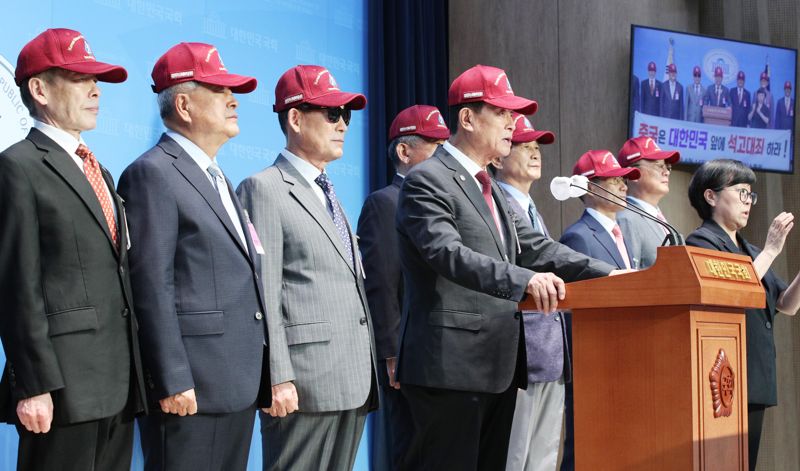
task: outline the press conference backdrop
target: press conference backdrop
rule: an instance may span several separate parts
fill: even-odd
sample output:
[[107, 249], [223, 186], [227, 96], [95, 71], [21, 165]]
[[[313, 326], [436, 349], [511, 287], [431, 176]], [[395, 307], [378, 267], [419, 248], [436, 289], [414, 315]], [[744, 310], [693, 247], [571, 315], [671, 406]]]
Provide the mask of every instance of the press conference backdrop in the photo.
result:
[[[216, 45], [229, 72], [256, 76], [259, 87], [252, 93], [238, 96], [240, 135], [228, 142], [218, 154], [218, 162], [234, 184], [271, 164], [286, 142], [272, 110], [275, 83], [284, 71], [297, 64], [318, 64], [328, 68], [344, 90], [360, 91], [369, 97], [367, 86], [366, 0], [206, 0], [78, 0], [70, 2], [39, 0], [35, 2], [3, 2], [0, 38], [0, 150], [26, 136], [31, 123], [13, 80], [13, 69], [21, 47], [40, 32], [51, 27], [64, 27], [78, 30], [84, 34], [98, 60], [122, 65], [128, 70], [128, 80], [121, 84], [101, 84], [100, 112], [97, 129], [83, 134], [84, 140], [117, 179], [128, 164], [157, 142], [163, 130], [151, 85], [150, 73], [157, 58], [173, 45], [183, 41], [205, 42]], [[366, 111], [355, 112], [346, 136], [344, 157], [327, 167], [350, 221], [355, 222], [367, 192], [368, 126]], [[13, 427], [3, 424], [0, 428], [0, 470], [14, 470], [16, 463], [17, 434]], [[261, 470], [260, 433], [256, 422], [248, 469]], [[355, 469], [367, 470], [366, 434], [362, 441]], [[142, 469], [142, 459], [137, 434], [132, 469]], [[6, 362], [0, 350], [0, 366]]]

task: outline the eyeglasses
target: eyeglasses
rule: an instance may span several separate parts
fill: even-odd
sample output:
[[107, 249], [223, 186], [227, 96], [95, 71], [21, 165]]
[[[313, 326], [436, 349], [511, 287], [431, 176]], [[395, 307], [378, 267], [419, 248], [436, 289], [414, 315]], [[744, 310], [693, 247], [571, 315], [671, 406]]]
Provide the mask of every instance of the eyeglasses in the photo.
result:
[[728, 190], [737, 191], [739, 194], [739, 198], [742, 203], [746, 204], [750, 200], [751, 205], [756, 205], [758, 199], [758, 195], [756, 192], [747, 190], [746, 188], [735, 188], [730, 187], [718, 190], [714, 190], [718, 192]]
[[349, 125], [351, 118], [351, 109], [340, 107], [326, 107], [303, 104], [297, 107], [302, 111], [325, 111], [328, 122], [333, 124], [337, 123], [341, 117], [344, 121], [345, 125]]
[[663, 163], [652, 163], [648, 165], [644, 165], [640, 164], [634, 167], [641, 169], [648, 169], [658, 174], [663, 174], [671, 172], [672, 168], [672, 164], [668, 164], [661, 162]]

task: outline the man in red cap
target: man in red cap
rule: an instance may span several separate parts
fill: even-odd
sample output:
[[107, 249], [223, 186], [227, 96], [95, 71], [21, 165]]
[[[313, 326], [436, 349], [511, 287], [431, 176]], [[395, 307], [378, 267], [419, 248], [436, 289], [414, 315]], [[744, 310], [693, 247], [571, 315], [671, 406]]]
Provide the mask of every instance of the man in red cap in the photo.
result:
[[705, 91], [702, 86], [701, 81], [701, 70], [699, 66], [695, 66], [692, 71], [693, 79], [693, 83], [687, 87], [686, 94], [687, 98], [686, 109], [686, 120], [694, 122], [702, 122], [702, 108]]
[[[764, 93], [764, 96], [762, 108], [766, 108], [759, 113], [766, 119], [762, 119], [762, 116], [756, 116], [756, 119], [763, 123], [763, 127], [774, 128], [774, 114], [773, 109], [774, 99], [771, 91], [769, 74], [765, 71], [760, 74], [760, 86], [756, 93], [756, 101], [758, 92]], [[756, 115], [751, 108], [751, 115]], [[754, 103], [754, 107], [758, 103]]]
[[[632, 167], [640, 170], [640, 178], [628, 181], [627, 203], [665, 222], [665, 218], [658, 206], [660, 200], [669, 193], [669, 180], [672, 166], [680, 160], [680, 154], [676, 151], [662, 151], [650, 137], [640, 136], [626, 140], [618, 155], [620, 165], [625, 168]], [[629, 248], [630, 259], [635, 268], [644, 269], [656, 262], [657, 247], [661, 246], [667, 234], [666, 228], [627, 209], [617, 214], [617, 219]]]
[[642, 113], [656, 116], [660, 116], [660, 107], [662, 87], [662, 82], [656, 79], [656, 63], [651, 61], [647, 67], [648, 79], [641, 82], [641, 92], [640, 96]]
[[777, 102], [775, 113], [775, 128], [793, 130], [794, 128], [794, 110], [795, 100], [791, 97], [792, 91], [792, 85], [790, 81], [786, 81], [784, 85], [784, 97]]
[[684, 119], [684, 95], [683, 86], [677, 80], [677, 66], [673, 63], [667, 66], [668, 80], [662, 84], [662, 89], [660, 107], [661, 116], [667, 118], [680, 120]]
[[371, 426], [371, 461], [374, 469], [398, 469], [407, 452], [413, 432], [413, 424], [407, 402], [400, 391], [400, 383], [395, 380], [400, 320], [402, 315], [403, 281], [399, 258], [395, 219], [398, 196], [404, 178], [414, 166], [430, 157], [439, 145], [449, 137], [450, 133], [440, 112], [435, 106], [415, 105], [401, 111], [392, 122], [389, 131], [388, 157], [394, 166], [396, 173], [390, 185], [369, 195], [362, 208], [358, 223], [358, 234], [365, 273], [369, 274], [364, 280], [370, 311], [372, 316], [378, 362], [378, 381], [381, 388], [381, 405]]
[[477, 65], [458, 76], [451, 85], [448, 98], [453, 136], [428, 159], [407, 175], [398, 199], [397, 218], [405, 296], [397, 374], [412, 414], [415, 430], [405, 469], [476, 469], [499, 470], [505, 467], [517, 388], [526, 386], [525, 348], [516, 304], [528, 293], [542, 312], [551, 313], [565, 292], [562, 277], [571, 280], [608, 275], [613, 267], [582, 256], [532, 230], [512, 213], [501, 191], [485, 169], [490, 162], [511, 152], [514, 125], [511, 111], [534, 114], [538, 103], [515, 95], [505, 72], [499, 68]]
[[745, 73], [740, 70], [737, 74], [737, 87], [732, 89], [731, 89], [729, 98], [732, 108], [732, 121], [730, 125], [740, 127], [747, 127], [748, 121], [748, 117], [751, 107], [751, 99], [750, 92], [744, 88], [745, 82]]
[[78, 31], [58, 28], [46, 30], [25, 45], [19, 55], [15, 76], [22, 100], [33, 118], [33, 126], [26, 138], [0, 153], [0, 286], [3, 302], [0, 312], [0, 334], [7, 359], [0, 386], [0, 419], [16, 425], [19, 435], [18, 470], [78, 470], [95, 469], [126, 470], [130, 468], [133, 438], [133, 416], [144, 409], [144, 392], [127, 260], [127, 224], [121, 198], [115, 192], [112, 177], [85, 144], [82, 133], [95, 128], [99, 109], [100, 88], [97, 81], [118, 83], [127, 79], [125, 68], [97, 61], [85, 37]]
[[274, 110], [286, 139], [286, 147], [270, 167], [244, 180], [237, 192], [264, 244], [260, 280], [266, 294], [271, 358], [272, 406], [261, 417], [264, 470], [352, 469], [368, 411], [377, 407], [376, 368], [372, 328], [363, 280], [365, 276], [355, 235], [351, 229], [326, 169], [328, 164], [341, 158], [352, 110], [364, 109], [367, 100], [362, 94], [343, 92], [329, 70], [318, 65], [299, 65], [284, 72], [276, 85]]
[[[527, 389], [518, 389], [509, 443], [508, 456], [505, 469], [511, 471], [542, 469], [556, 470], [564, 405], [564, 380], [569, 377], [569, 359], [566, 355], [563, 313], [548, 314], [532, 311], [522, 312], [524, 338], [526, 349]], [[550, 235], [530, 194], [532, 184], [540, 179], [542, 167], [540, 145], [552, 144], [556, 138], [552, 132], [534, 129], [528, 118], [515, 112], [511, 153], [492, 162], [496, 180], [510, 208], [522, 222], [549, 239]]]
[[728, 89], [726, 86], [722, 85], [723, 76], [724, 76], [722, 67], [716, 66], [714, 69], [714, 83], [707, 88], [704, 98], [704, 105], [707, 105], [719, 107], [730, 107], [730, 97]]
[[267, 393], [258, 403], [269, 405], [269, 387], [261, 388], [262, 371], [268, 371], [269, 354], [266, 345], [265, 302], [258, 284], [257, 263], [261, 248], [216, 158], [222, 145], [239, 133], [235, 93], [249, 93], [257, 87], [256, 79], [229, 73], [216, 47], [202, 43], [181, 43], [172, 47], [156, 61], [151, 75], [163, 124], [167, 129], [157, 144], [134, 161], [122, 174], [119, 185], [131, 223], [130, 264], [135, 306], [140, 316], [139, 330], [152, 413], [139, 421], [146, 470], [201, 469], [242, 470], [246, 469], [259, 391]]

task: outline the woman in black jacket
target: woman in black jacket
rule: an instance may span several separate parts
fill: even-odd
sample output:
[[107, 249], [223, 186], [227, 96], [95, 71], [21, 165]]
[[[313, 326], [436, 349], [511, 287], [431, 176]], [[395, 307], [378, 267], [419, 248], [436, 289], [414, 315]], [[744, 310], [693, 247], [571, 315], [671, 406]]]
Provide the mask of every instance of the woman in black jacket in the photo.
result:
[[777, 405], [775, 346], [773, 332], [774, 320], [778, 311], [788, 315], [794, 315], [800, 305], [800, 274], [788, 285], [774, 273], [770, 266], [782, 250], [787, 236], [793, 225], [793, 214], [781, 212], [771, 223], [763, 251], [747, 242], [739, 232], [747, 224], [751, 209], [757, 203], [757, 194], [751, 191], [751, 185], [757, 180], [754, 172], [738, 160], [718, 159], [704, 163], [693, 175], [688, 191], [691, 204], [703, 220], [703, 225], [689, 235], [686, 241], [689, 245], [733, 253], [747, 255], [752, 258], [755, 271], [760, 277], [766, 293], [766, 309], [746, 309], [749, 445], [750, 470], [755, 470], [765, 408]]

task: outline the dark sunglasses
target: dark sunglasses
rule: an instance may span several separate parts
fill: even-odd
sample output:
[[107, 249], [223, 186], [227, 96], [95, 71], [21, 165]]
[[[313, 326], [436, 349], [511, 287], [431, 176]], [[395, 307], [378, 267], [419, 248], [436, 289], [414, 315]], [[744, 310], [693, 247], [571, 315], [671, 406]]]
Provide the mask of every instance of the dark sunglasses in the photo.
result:
[[344, 120], [345, 125], [349, 125], [351, 118], [351, 111], [349, 108], [335, 107], [326, 107], [303, 104], [297, 107], [302, 111], [310, 111], [317, 110], [326, 112], [326, 117], [329, 122], [333, 124], [338, 123], [340, 118]]

